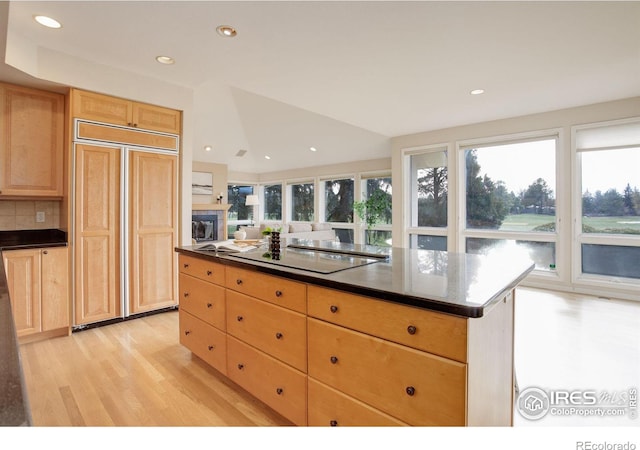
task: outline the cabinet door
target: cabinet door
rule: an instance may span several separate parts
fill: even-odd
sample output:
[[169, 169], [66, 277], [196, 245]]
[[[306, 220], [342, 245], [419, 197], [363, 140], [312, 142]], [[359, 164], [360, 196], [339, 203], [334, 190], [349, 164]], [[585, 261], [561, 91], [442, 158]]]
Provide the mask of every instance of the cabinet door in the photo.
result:
[[176, 305], [178, 296], [177, 275], [177, 255], [174, 250], [177, 244], [177, 156], [141, 152], [131, 152], [130, 157], [130, 263], [129, 279], [130, 289], [129, 301], [131, 313], [138, 313]]
[[64, 97], [58, 94], [7, 85], [0, 85], [0, 196], [28, 196], [61, 197], [63, 193]]
[[132, 102], [127, 100], [85, 91], [76, 90], [72, 90], [71, 94], [72, 98], [72, 113], [74, 118], [80, 118], [117, 125], [132, 126], [133, 106]]
[[52, 330], [69, 326], [69, 280], [68, 247], [56, 247], [41, 250], [41, 284], [42, 288], [41, 297], [42, 301], [41, 303], [42, 331]]
[[133, 126], [138, 128], [176, 134], [180, 134], [181, 128], [181, 112], [179, 111], [162, 107], [133, 102]]
[[41, 290], [40, 285], [40, 250], [15, 250], [3, 252], [3, 256], [9, 293], [16, 330], [18, 336], [25, 336], [42, 331], [41, 322], [41, 313], [40, 309], [41, 299], [40, 294]]
[[75, 324], [85, 324], [114, 318], [120, 315], [120, 154], [120, 148], [103, 147], [84, 145], [76, 145], [75, 164], [76, 168], [75, 185], [74, 267], [75, 281]]

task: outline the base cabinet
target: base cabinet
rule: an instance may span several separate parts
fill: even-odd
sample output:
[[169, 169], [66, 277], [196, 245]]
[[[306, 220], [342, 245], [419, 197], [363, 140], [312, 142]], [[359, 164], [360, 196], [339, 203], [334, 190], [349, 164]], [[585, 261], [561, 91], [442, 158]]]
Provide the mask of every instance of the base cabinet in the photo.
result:
[[65, 335], [69, 333], [70, 319], [69, 276], [68, 251], [67, 247], [51, 247], [53, 248], [13, 250], [4, 251], [3, 256], [9, 292], [17, 335], [22, 343], [55, 334]]
[[[511, 426], [513, 418], [513, 293], [509, 293], [482, 318], [469, 319], [343, 292], [180, 254], [180, 342], [254, 396], [297, 425], [324, 426]], [[226, 340], [226, 370], [220, 368], [221, 356], [211, 356], [223, 336]]]

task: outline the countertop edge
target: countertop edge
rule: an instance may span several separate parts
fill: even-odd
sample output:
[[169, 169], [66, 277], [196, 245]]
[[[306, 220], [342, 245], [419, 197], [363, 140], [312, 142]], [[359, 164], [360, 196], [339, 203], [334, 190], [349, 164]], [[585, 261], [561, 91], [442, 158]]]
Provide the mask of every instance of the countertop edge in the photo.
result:
[[175, 247], [176, 252], [218, 262], [226, 265], [238, 267], [272, 275], [279, 276], [302, 282], [308, 283], [391, 302], [468, 318], [480, 318], [511, 290], [517, 286], [534, 268], [533, 264], [524, 272], [520, 276], [513, 279], [481, 305], [475, 306], [468, 306], [451, 304], [440, 300], [381, 290], [337, 281], [321, 277], [321, 273], [313, 275], [299, 270], [268, 265], [264, 263], [237, 259], [224, 254], [205, 251], [200, 251], [186, 247]]

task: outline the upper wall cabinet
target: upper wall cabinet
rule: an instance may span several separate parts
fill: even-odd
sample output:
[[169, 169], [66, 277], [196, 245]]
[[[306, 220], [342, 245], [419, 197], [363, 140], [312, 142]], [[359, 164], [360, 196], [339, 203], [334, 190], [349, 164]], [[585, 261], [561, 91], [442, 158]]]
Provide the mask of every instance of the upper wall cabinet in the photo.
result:
[[180, 111], [109, 96], [80, 90], [71, 89], [73, 117], [100, 122], [174, 134], [181, 134], [181, 115]]
[[0, 83], [0, 197], [63, 197], [64, 102], [64, 95], [12, 85]]

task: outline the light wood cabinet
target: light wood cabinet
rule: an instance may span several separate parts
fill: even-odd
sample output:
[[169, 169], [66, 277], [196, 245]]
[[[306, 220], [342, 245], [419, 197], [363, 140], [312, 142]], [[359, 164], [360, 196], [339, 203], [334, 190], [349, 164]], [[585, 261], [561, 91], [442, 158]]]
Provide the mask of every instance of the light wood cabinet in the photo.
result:
[[64, 95], [0, 83], [0, 197], [39, 197], [58, 198], [63, 196], [64, 106]]
[[227, 373], [229, 378], [288, 419], [297, 425], [307, 425], [307, 397], [306, 390], [307, 378], [305, 374], [278, 360], [227, 334]]
[[301, 371], [306, 372], [307, 368], [307, 352], [306, 339], [307, 331], [305, 315], [241, 294], [231, 291], [227, 291], [227, 332], [237, 338], [294, 367]]
[[185, 311], [180, 310], [179, 317], [180, 343], [188, 348], [196, 355], [201, 358], [214, 368], [224, 374], [227, 373], [227, 353], [226, 337], [225, 333]]
[[74, 231], [75, 253], [74, 258], [75, 288], [75, 325], [81, 325], [115, 318], [121, 314], [120, 289], [120, 151], [119, 147], [105, 147], [80, 144], [75, 148], [75, 216]]
[[179, 293], [180, 307], [180, 311], [185, 311], [219, 329], [225, 332], [226, 328], [226, 310], [225, 291], [224, 287], [216, 285], [188, 275], [181, 271], [179, 277], [180, 295]]
[[129, 300], [131, 313], [135, 314], [171, 306], [177, 304], [177, 256], [173, 250], [178, 243], [177, 162], [176, 156], [136, 151], [130, 153], [129, 178], [129, 201], [130, 209], [129, 226], [130, 246], [129, 281], [130, 285]]
[[147, 104], [76, 89], [71, 89], [73, 116], [79, 118], [100, 122], [168, 133], [175, 134], [181, 134], [181, 111]]
[[3, 257], [16, 330], [23, 343], [26, 337], [33, 338], [39, 333], [57, 331], [61, 334], [68, 334], [70, 321], [69, 314], [69, 275], [68, 252], [67, 247], [50, 247], [52, 248], [34, 249], [8, 250], [3, 252]]
[[466, 422], [466, 365], [403, 346], [375, 337], [309, 318], [308, 322], [309, 376], [337, 389], [411, 425], [452, 426], [464, 426]]

